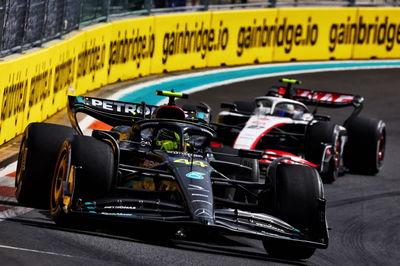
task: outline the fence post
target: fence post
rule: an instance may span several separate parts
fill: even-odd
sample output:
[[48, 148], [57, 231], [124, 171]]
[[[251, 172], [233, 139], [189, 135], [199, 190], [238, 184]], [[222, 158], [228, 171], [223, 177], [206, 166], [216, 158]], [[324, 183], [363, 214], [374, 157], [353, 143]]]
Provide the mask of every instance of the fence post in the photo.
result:
[[44, 39], [45, 33], [48, 17], [48, 13], [49, 1], [51, 0], [45, 0], [44, 9], [44, 16], [42, 29], [40, 39], [40, 45], [41, 47], [43, 43], [45, 38]]
[[31, 1], [30, 0], [26, 0], [25, 10], [24, 15], [24, 22], [22, 36], [20, 44], [20, 52], [22, 52], [24, 48], [26, 39], [26, 34], [28, 30], [28, 28], [30, 12]]
[[268, 0], [269, 2], [269, 7], [275, 7], [276, 5], [277, 0]]
[[78, 28], [79, 30], [82, 21], [83, 11], [83, 0], [80, 0], [80, 9], [79, 7], [80, 12], [78, 22]]
[[147, 12], [146, 11], [147, 15], [150, 15], [152, 6], [152, 1], [150, 0], [145, 0], [144, 3], [144, 8]]
[[209, 7], [209, 0], [204, 0], [204, 11], [207, 11]]
[[106, 2], [106, 22], [110, 21], [109, 20], [110, 8], [111, 4], [110, 0], [105, 0]]

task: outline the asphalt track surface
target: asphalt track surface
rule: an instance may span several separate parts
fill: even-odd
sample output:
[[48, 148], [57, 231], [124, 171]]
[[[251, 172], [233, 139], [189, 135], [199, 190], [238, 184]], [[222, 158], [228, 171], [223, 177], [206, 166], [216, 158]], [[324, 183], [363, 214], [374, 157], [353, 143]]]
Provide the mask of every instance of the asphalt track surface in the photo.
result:
[[[283, 265], [290, 264], [313, 265], [399, 265], [400, 257], [400, 163], [400, 147], [400, 84], [398, 80], [400, 69], [390, 70], [370, 70], [294, 75], [290, 77], [303, 80], [305, 88], [324, 89], [359, 94], [365, 97], [366, 103], [362, 115], [384, 119], [387, 126], [387, 147], [383, 170], [375, 176], [345, 175], [332, 184], [324, 185], [327, 201], [327, 216], [330, 229], [330, 244], [327, 250], [317, 250], [313, 257], [306, 261], [283, 261], [272, 258], [266, 255], [260, 241], [234, 237], [205, 236], [194, 239], [177, 239], [170, 241], [161, 241], [156, 237], [150, 238], [145, 235], [156, 235], [151, 228], [135, 230], [116, 230], [119, 226], [109, 226], [102, 228], [88, 228], [72, 229], [56, 227], [45, 210], [32, 210], [18, 216], [0, 221], [0, 265], [7, 265]], [[255, 96], [263, 95], [268, 87], [276, 83], [276, 77], [232, 84], [197, 93], [190, 96], [190, 102], [206, 101], [218, 112], [218, 104], [223, 101], [251, 99]], [[349, 110], [335, 110], [330, 111], [335, 121], [340, 121]], [[16, 203], [5, 201], [4, 197], [0, 205], [14, 207]]]

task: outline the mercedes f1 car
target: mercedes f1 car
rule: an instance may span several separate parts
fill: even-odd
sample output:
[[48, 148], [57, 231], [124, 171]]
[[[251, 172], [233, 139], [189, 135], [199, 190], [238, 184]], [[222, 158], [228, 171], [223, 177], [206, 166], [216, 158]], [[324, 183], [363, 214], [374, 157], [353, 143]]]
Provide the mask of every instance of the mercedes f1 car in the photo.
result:
[[[300, 161], [318, 169], [324, 182], [329, 183], [335, 181], [338, 176], [349, 170], [356, 173], [369, 174], [376, 174], [382, 166], [385, 148], [386, 127], [384, 121], [359, 116], [364, 101], [363, 97], [356, 95], [296, 88], [292, 87], [293, 84], [301, 84], [301, 81], [290, 79], [281, 79], [288, 86], [276, 86], [270, 89], [265, 96], [257, 97], [254, 102], [244, 102], [224, 103], [220, 106], [230, 110], [220, 112], [217, 118], [216, 130], [219, 141], [238, 149], [250, 149], [267, 151], [262, 162], [269, 162], [278, 155], [291, 157], [293, 161]], [[317, 114], [317, 107], [327, 107], [334, 108], [352, 106], [354, 110], [341, 126], [330, 121], [330, 116]], [[310, 112], [308, 105], [315, 106], [314, 112]]]
[[[27, 127], [21, 144], [17, 168], [16, 187], [16, 198], [21, 205], [39, 208], [48, 208], [56, 223], [63, 225], [76, 221], [76, 216], [81, 218], [121, 220], [134, 223], [147, 222], [167, 225], [177, 231], [206, 230], [261, 239], [269, 255], [294, 259], [305, 259], [311, 256], [317, 248], [327, 248], [328, 238], [323, 187], [319, 174], [315, 169], [304, 164], [285, 164], [292, 158], [282, 157], [271, 162], [265, 179], [261, 179], [257, 166], [261, 153], [249, 150], [219, 150], [210, 146], [215, 134], [209, 123], [210, 109], [205, 105], [182, 109], [175, 105], [174, 97], [184, 97], [184, 94], [158, 90], [158, 94], [170, 97], [169, 103], [161, 106], [153, 106], [142, 103], [130, 103], [89, 97], [69, 96], [68, 113], [73, 127], [42, 123], [32, 123]], [[93, 130], [91, 136], [84, 136], [77, 120], [77, 113], [87, 114], [111, 126], [111, 130]]]

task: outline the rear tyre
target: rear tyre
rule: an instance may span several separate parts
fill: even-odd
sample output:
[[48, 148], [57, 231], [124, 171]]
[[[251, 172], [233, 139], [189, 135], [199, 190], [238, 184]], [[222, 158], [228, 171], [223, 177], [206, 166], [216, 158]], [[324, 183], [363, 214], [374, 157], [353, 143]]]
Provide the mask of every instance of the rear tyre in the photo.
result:
[[341, 167], [343, 141], [342, 137], [344, 133], [340, 130], [339, 126], [333, 123], [327, 122], [318, 122], [310, 127], [307, 137], [306, 144], [306, 152], [305, 156], [307, 160], [315, 164], [320, 165], [325, 162], [322, 161], [325, 152], [323, 143], [332, 145], [332, 156], [327, 165], [325, 165], [329, 168], [320, 173], [322, 179], [324, 183], [331, 183], [335, 181], [339, 175], [340, 165]]
[[47, 209], [49, 205], [51, 182], [59, 150], [61, 145], [65, 139], [73, 136], [74, 132], [72, 128], [60, 125], [43, 123], [30, 123], [26, 129], [23, 136], [18, 157], [16, 176], [15, 182], [16, 190], [16, 198], [19, 204], [29, 207], [38, 208], [43, 208]]
[[50, 207], [50, 213], [57, 224], [67, 225], [70, 221], [70, 216], [71, 206], [76, 203], [78, 199], [84, 201], [88, 201], [109, 195], [115, 174], [115, 163], [113, 149], [109, 144], [88, 136], [75, 136], [72, 140], [65, 141], [60, 151], [58, 159], [55, 174], [52, 183]]
[[[325, 222], [324, 209], [322, 211], [318, 200], [323, 198], [323, 187], [319, 176], [316, 170], [310, 167], [299, 165], [288, 165], [282, 164], [277, 166], [275, 185], [272, 186], [276, 188], [275, 195], [276, 203], [274, 207], [273, 212], [277, 217], [293, 226], [301, 231], [308, 239], [313, 240], [317, 239], [320, 234], [322, 226]], [[312, 256], [316, 248], [304, 247], [273, 239], [262, 240], [265, 249], [269, 255], [276, 257], [291, 259], [306, 259]]]
[[346, 126], [348, 133], [348, 141], [345, 147], [344, 158], [344, 162], [347, 168], [352, 172], [356, 173], [373, 175], [379, 172], [383, 164], [385, 151], [386, 135], [386, 124], [381, 120], [362, 117], [354, 117], [347, 122], [345, 126]]

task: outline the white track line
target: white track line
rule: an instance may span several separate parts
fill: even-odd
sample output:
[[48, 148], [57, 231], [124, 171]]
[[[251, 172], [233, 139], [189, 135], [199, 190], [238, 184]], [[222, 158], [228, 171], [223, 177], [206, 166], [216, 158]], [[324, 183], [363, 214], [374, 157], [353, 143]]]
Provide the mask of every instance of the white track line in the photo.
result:
[[67, 257], [73, 257], [73, 256], [65, 254], [63, 254], [52, 252], [43, 251], [39, 250], [29, 249], [17, 247], [10, 246], [4, 245], [0, 245], [0, 248], [16, 250], [20, 251], [24, 251], [28, 252], [44, 254], [49, 255], [53, 255]]

